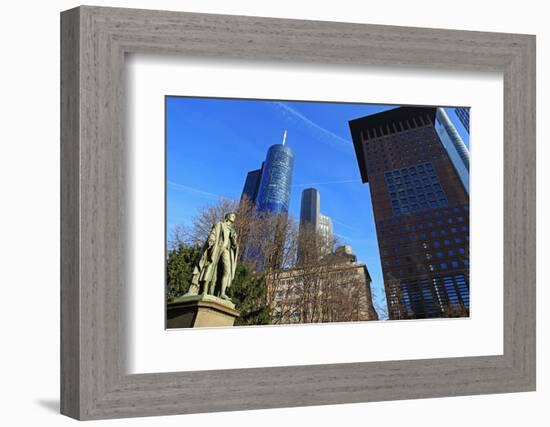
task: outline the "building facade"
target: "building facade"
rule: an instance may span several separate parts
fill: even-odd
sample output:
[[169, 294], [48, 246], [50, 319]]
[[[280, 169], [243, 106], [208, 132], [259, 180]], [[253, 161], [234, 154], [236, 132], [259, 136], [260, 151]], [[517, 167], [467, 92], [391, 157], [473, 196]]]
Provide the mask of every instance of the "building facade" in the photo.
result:
[[469, 134], [470, 131], [470, 108], [468, 107], [456, 107], [454, 111], [457, 116], [464, 127]]
[[362, 181], [369, 184], [384, 279], [389, 319], [467, 316], [469, 312], [469, 197], [436, 130], [436, 107], [402, 107], [350, 121], [350, 128]]
[[272, 324], [280, 324], [378, 320], [378, 316], [372, 302], [371, 287], [371, 279], [365, 264], [357, 262], [356, 258], [349, 246], [337, 248], [335, 253], [327, 256], [321, 263], [317, 263], [313, 266], [281, 270], [273, 273], [267, 278], [268, 302], [272, 309]]

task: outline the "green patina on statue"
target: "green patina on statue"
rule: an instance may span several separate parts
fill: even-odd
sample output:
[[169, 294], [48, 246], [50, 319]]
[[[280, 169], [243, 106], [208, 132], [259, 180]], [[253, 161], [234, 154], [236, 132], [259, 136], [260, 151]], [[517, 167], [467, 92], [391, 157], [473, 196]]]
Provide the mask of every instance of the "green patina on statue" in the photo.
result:
[[194, 268], [193, 273], [192, 283], [188, 293], [184, 296], [191, 296], [200, 294], [207, 295], [212, 295], [231, 302], [230, 298], [226, 293], [230, 287], [235, 275], [238, 253], [237, 235], [233, 227], [236, 216], [233, 212], [225, 214], [224, 221], [217, 222], [213, 227], [207, 240], [203, 246], [202, 250], [202, 254], [198, 263]]

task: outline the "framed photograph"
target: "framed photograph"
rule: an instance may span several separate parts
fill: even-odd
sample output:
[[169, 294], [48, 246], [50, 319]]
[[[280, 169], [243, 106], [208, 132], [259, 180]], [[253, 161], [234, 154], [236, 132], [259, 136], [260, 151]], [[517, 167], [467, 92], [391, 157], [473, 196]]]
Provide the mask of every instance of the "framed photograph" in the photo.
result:
[[[165, 111], [166, 135], [167, 293], [167, 328], [300, 324], [358, 321], [469, 317], [469, 108], [420, 107], [346, 103], [166, 96]], [[280, 141], [271, 145], [264, 143], [279, 133]], [[281, 124], [289, 128], [278, 132]]]
[[81, 6], [61, 13], [61, 249], [61, 413], [81, 420], [344, 403], [535, 390], [535, 36]]

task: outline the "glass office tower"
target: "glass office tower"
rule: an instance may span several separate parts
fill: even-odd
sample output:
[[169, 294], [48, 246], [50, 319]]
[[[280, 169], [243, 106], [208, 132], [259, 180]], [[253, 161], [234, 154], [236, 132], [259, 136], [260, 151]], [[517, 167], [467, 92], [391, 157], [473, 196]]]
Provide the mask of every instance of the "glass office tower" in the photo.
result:
[[349, 124], [362, 181], [369, 184], [384, 279], [389, 318], [396, 319], [439, 317], [461, 317], [469, 315], [469, 197], [435, 128], [436, 107], [401, 107], [353, 120]]
[[291, 185], [294, 161], [294, 155], [291, 149], [287, 146], [283, 144], [277, 144], [271, 146], [268, 150], [266, 158], [263, 167], [256, 197], [256, 209], [260, 212], [269, 212], [275, 214], [284, 214], [288, 213], [290, 200]]
[[457, 116], [468, 133], [470, 132], [470, 108], [468, 107], [456, 107], [454, 111]]
[[436, 114], [436, 123], [435, 128], [442, 143], [447, 152], [452, 163], [467, 193], [469, 194], [469, 166], [470, 160], [469, 151], [459, 134], [444, 108], [438, 106]]
[[[251, 201], [256, 211], [260, 213], [268, 213], [274, 215], [287, 216], [289, 209], [294, 159], [293, 151], [286, 145], [286, 130], [285, 130], [282, 143], [273, 145], [268, 149], [266, 157], [260, 169], [248, 172], [241, 197], [241, 201], [245, 197]], [[265, 267], [265, 261], [261, 248], [246, 243], [246, 237], [242, 252], [242, 259], [255, 260], [257, 271], [263, 271]], [[276, 233], [286, 233], [285, 219], [281, 218], [281, 227], [277, 229]], [[270, 261], [278, 268], [282, 262], [276, 257]], [[267, 235], [263, 239], [278, 239], [276, 235], [271, 236]]]

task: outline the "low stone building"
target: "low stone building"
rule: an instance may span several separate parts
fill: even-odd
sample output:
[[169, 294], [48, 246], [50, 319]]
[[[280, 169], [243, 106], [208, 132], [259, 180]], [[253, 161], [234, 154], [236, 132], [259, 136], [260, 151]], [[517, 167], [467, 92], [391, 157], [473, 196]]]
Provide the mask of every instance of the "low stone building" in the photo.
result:
[[267, 275], [267, 300], [272, 309], [272, 324], [308, 323], [378, 320], [378, 316], [372, 302], [371, 285], [371, 278], [365, 264], [358, 262], [350, 246], [340, 246], [334, 253], [311, 265], [301, 265], [291, 269], [280, 270]]

